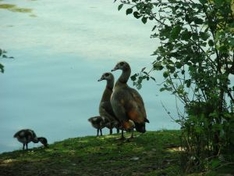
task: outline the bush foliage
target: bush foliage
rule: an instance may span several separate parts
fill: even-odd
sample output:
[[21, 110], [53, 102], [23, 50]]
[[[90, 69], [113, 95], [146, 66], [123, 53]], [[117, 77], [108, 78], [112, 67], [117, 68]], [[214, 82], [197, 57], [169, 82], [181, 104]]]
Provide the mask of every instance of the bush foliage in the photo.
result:
[[152, 65], [152, 69], [147, 73], [144, 68], [141, 73], [131, 76], [134, 82], [139, 88], [144, 79], [155, 79], [151, 76], [151, 72], [160, 71], [163, 73], [164, 81], [160, 90], [172, 92], [184, 105], [186, 111], [185, 115], [180, 115], [180, 119], [175, 121], [180, 124], [183, 132], [181, 137], [183, 146], [186, 152], [183, 158], [185, 167], [184, 169], [188, 172], [201, 171], [207, 169], [214, 169], [221, 166], [225, 163], [233, 162], [234, 136], [234, 110], [233, 112], [234, 94], [233, 78], [234, 70], [234, 0], [200, 0], [196, 1], [190, 0], [160, 0], [156, 1], [146, 0], [121, 0], [117, 10], [125, 8], [127, 16], [131, 14], [137, 19], [141, 20], [144, 24], [151, 20], [154, 24], [152, 31], [151, 37], [159, 40], [159, 45], [153, 53], [155, 60]]

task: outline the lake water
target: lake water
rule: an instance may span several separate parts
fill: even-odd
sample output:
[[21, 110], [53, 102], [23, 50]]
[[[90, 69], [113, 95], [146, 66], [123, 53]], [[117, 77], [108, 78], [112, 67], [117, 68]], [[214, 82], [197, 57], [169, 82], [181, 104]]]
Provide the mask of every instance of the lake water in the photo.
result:
[[[140, 21], [130, 16], [126, 16], [124, 11], [117, 11], [118, 4], [110, 0], [92, 0], [80, 1], [74, 0], [59, 2], [55, 0], [25, 1], [8, 0], [7, 3], [17, 5], [18, 7], [31, 8], [33, 14], [12, 12], [5, 10], [0, 10], [1, 27], [0, 40], [0, 48], [7, 50], [9, 56], [14, 56], [15, 59], [0, 59], [5, 67], [5, 73], [0, 75], [0, 152], [16, 150], [21, 149], [22, 145], [13, 138], [14, 133], [23, 128], [32, 128], [38, 136], [45, 136], [50, 143], [68, 138], [91, 135], [96, 135], [96, 131], [87, 120], [91, 116], [98, 115], [99, 102], [106, 83], [97, 81], [103, 73], [112, 69], [118, 61], [125, 60], [129, 62], [132, 68], [132, 74], [138, 72], [145, 66], [149, 71], [153, 58], [149, 55], [157, 48], [157, 41], [150, 39], [152, 24], [143, 25]], [[161, 103], [170, 111], [172, 116], [177, 117], [175, 98], [169, 93], [160, 93], [158, 84], [162, 81], [161, 73], [154, 73], [157, 82], [144, 82], [143, 87], [139, 91], [144, 100], [150, 122], [147, 126], [147, 130], [174, 129], [180, 128], [166, 113]], [[120, 74], [120, 70], [114, 73], [116, 80]], [[35, 147], [40, 145], [31, 143], [29, 147]], [[104, 134], [108, 134], [108, 130], [104, 130]], [[128, 84], [132, 86], [132, 80]]]

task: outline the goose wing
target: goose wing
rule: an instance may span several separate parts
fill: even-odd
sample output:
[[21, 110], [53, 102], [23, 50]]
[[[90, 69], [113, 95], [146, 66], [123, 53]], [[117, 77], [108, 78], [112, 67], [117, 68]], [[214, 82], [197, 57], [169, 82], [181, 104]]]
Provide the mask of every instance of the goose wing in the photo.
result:
[[112, 108], [110, 101], [104, 101], [100, 103], [99, 110], [99, 114], [102, 116], [106, 117], [110, 120], [115, 120], [115, 115]]
[[111, 103], [116, 116], [118, 117], [120, 121], [128, 121], [129, 119], [135, 122], [139, 123], [143, 123], [148, 121], [146, 118], [146, 113], [143, 100], [139, 93], [134, 89], [129, 87], [125, 87], [125, 88], [118, 89], [113, 95], [111, 98]]
[[137, 123], [143, 123], [147, 121], [145, 108], [143, 100], [140, 94], [136, 90], [132, 88], [128, 88], [128, 94], [126, 96], [128, 100], [128, 101], [125, 105], [127, 110], [127, 114], [130, 119]]

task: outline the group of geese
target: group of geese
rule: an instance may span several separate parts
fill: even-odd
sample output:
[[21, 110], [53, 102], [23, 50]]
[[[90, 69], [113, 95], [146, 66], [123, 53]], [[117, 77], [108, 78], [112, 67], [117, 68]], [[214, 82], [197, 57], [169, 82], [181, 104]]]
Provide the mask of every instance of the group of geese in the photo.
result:
[[[122, 73], [114, 85], [114, 77], [112, 73], [108, 72], [104, 73], [98, 81], [107, 80], [106, 86], [101, 99], [99, 107], [99, 115], [94, 117], [89, 118], [88, 121], [91, 122], [92, 126], [97, 129], [97, 136], [102, 135], [102, 130], [105, 126], [110, 129], [110, 134], [112, 134], [112, 129], [116, 128], [118, 134], [121, 129], [121, 138], [119, 139], [124, 139], [123, 131], [132, 131], [131, 138], [133, 138], [133, 132], [135, 128], [139, 132], [143, 133], [146, 131], [145, 127], [145, 123], [150, 121], [147, 118], [143, 100], [140, 94], [133, 88], [129, 87], [127, 83], [131, 73], [131, 67], [126, 61], [122, 61], [116, 64], [112, 71], [118, 70], [122, 70]], [[28, 143], [32, 142], [36, 143], [40, 142], [46, 147], [48, 147], [48, 143], [46, 137], [38, 137], [33, 130], [29, 129], [23, 129], [15, 133], [14, 137], [18, 139], [19, 142], [23, 143], [23, 150], [28, 149]]]
[[143, 100], [141, 96], [138, 91], [130, 87], [129, 87], [127, 83], [131, 73], [131, 67], [126, 61], [122, 61], [117, 63], [115, 67], [110, 71], [122, 70], [122, 73], [114, 85], [114, 77], [112, 73], [108, 72], [104, 73], [98, 81], [106, 80], [107, 82], [99, 106], [99, 115], [89, 118], [88, 120], [92, 125], [93, 127], [97, 129], [97, 136], [102, 135], [102, 129], [106, 127], [110, 129], [110, 134], [112, 134], [112, 129], [115, 128], [117, 129], [117, 133], [121, 130], [121, 139], [125, 139], [123, 132], [124, 130], [131, 131], [131, 138], [133, 138], [133, 132], [135, 128], [139, 132], [143, 133], [146, 131], [145, 127], [145, 123], [150, 121], [147, 118], [146, 112]]

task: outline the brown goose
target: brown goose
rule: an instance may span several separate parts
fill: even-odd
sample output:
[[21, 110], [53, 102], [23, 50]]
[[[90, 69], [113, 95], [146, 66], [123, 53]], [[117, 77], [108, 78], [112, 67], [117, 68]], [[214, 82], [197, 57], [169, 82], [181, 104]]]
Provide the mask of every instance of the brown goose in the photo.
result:
[[[131, 73], [131, 69], [129, 64], [124, 61], [120, 61], [122, 62], [117, 63], [115, 67], [112, 71], [118, 70], [122, 70], [122, 73], [115, 84], [112, 95], [111, 96], [111, 104], [114, 112], [116, 116], [120, 121], [123, 128], [128, 131], [130, 130], [133, 132], [133, 128], [135, 127], [136, 131], [143, 133], [146, 131], [145, 127], [145, 123], [147, 122], [149, 123], [146, 113], [143, 100], [140, 94], [134, 89], [128, 86], [127, 82], [129, 78]], [[122, 131], [122, 135], [121, 138], [124, 138], [123, 133]], [[132, 134], [131, 138], [132, 136], [133, 138], [133, 133]]]
[[110, 102], [110, 99], [112, 92], [114, 84], [114, 77], [112, 73], [108, 72], [105, 72], [98, 81], [106, 80], [107, 81], [106, 86], [101, 99], [99, 106], [99, 112], [100, 116], [101, 116], [109, 120], [109, 122], [106, 127], [110, 129], [110, 134], [114, 133], [113, 132], [112, 129], [115, 128], [117, 129], [117, 134], [119, 131], [119, 122], [114, 113]]
[[103, 117], [101, 116], [95, 116], [88, 119], [88, 120], [91, 124], [93, 127], [97, 129], [97, 136], [99, 136], [99, 131], [101, 136], [102, 136], [102, 129], [108, 125], [106, 124], [110, 122], [109, 121]]
[[23, 129], [14, 134], [14, 138], [17, 138], [18, 141], [22, 143], [23, 143], [23, 150], [24, 150], [26, 146], [26, 150], [28, 150], [28, 143], [32, 142], [36, 143], [40, 142], [46, 147], [48, 147], [47, 139], [43, 137], [37, 137], [34, 131], [30, 129]]

